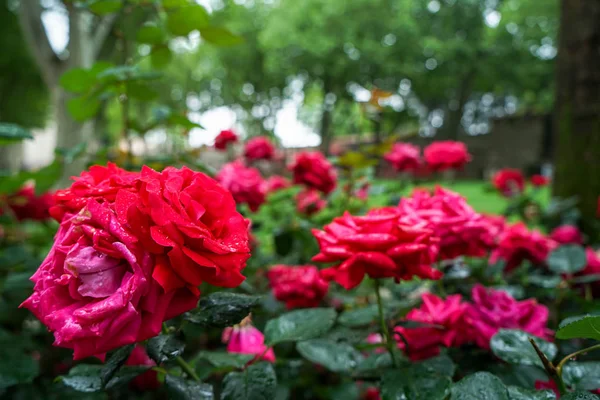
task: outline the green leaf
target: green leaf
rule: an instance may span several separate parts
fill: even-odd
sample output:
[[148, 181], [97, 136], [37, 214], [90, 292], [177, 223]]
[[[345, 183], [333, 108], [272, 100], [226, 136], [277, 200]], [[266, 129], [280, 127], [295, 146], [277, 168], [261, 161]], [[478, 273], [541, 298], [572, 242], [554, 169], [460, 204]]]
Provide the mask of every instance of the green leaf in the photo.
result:
[[410, 399], [419, 400], [443, 400], [447, 397], [451, 383], [451, 379], [447, 376], [440, 375], [432, 372], [416, 364], [403, 368], [384, 372], [381, 385], [381, 396], [382, 400]]
[[564, 365], [562, 375], [564, 381], [567, 385], [579, 390], [594, 390], [600, 388], [600, 362], [596, 361], [592, 362], [576, 362], [569, 362]]
[[63, 164], [69, 164], [84, 154], [88, 144], [84, 141], [79, 143], [71, 148], [59, 148], [55, 149], [55, 153], [63, 158]]
[[331, 371], [336, 372], [348, 372], [356, 368], [357, 366], [364, 358], [354, 347], [346, 343], [338, 343], [324, 339], [316, 339], [297, 343], [296, 348], [301, 355], [308, 360], [316, 364], [321, 365]]
[[7, 343], [2, 346], [2, 357], [0, 357], [0, 392], [13, 385], [31, 383], [39, 374], [39, 363], [29, 354], [25, 353], [22, 349], [10, 347]]
[[148, 340], [146, 349], [149, 356], [158, 364], [160, 364], [176, 357], [182, 354], [184, 349], [185, 344], [172, 335], [167, 335], [161, 334], [160, 336], [154, 337]]
[[365, 307], [348, 311], [344, 311], [339, 318], [339, 324], [350, 327], [358, 327], [368, 325], [372, 323], [376, 319], [378, 315], [378, 310], [377, 305], [373, 305]]
[[150, 101], [154, 100], [158, 97], [158, 93], [152, 88], [143, 82], [134, 81], [126, 82], [126, 87], [127, 95], [132, 98], [142, 101]]
[[264, 362], [251, 365], [242, 372], [232, 372], [226, 375], [223, 381], [223, 389], [221, 397], [222, 400], [271, 400], [275, 398], [277, 380], [275, 372], [271, 364]]
[[82, 96], [71, 99], [67, 101], [67, 108], [70, 114], [75, 121], [82, 122], [89, 119], [93, 118], [98, 112], [100, 108], [101, 104], [97, 98], [88, 96]]
[[312, 339], [323, 335], [334, 325], [336, 314], [335, 310], [330, 308], [312, 308], [292, 311], [282, 315], [278, 318], [269, 320], [265, 327], [265, 343], [270, 346], [287, 341], [302, 341]]
[[480, 400], [484, 399], [489, 400], [509, 400], [508, 390], [499, 378], [487, 372], [478, 372], [464, 378], [451, 386], [451, 395], [450, 400]]
[[16, 124], [8, 123], [0, 123], [0, 144], [4, 144], [15, 143], [25, 139], [33, 139], [33, 136], [30, 131]]
[[159, 44], [164, 43], [165, 39], [165, 34], [162, 29], [157, 26], [153, 24], [146, 24], [139, 29], [136, 35], [137, 42], [146, 44], [155, 45]]
[[530, 342], [528, 338], [533, 338], [536, 344], [549, 360], [553, 360], [556, 356], [557, 352], [557, 348], [554, 344], [541, 339], [520, 330], [512, 329], [501, 329], [491, 338], [490, 345], [493, 353], [502, 360], [512, 364], [535, 365], [543, 367], [542, 363]]
[[169, 9], [176, 8], [188, 5], [190, 4], [188, 0], [162, 0], [162, 4], [163, 8], [167, 10]]
[[430, 372], [435, 372], [438, 374], [452, 378], [454, 375], [456, 370], [456, 366], [451, 358], [448, 355], [442, 354], [435, 357], [422, 361], [416, 364]]
[[584, 247], [577, 245], [564, 245], [557, 248], [550, 253], [547, 259], [547, 262], [549, 269], [558, 274], [570, 274], [578, 272], [584, 269], [587, 263], [586, 253]]
[[600, 340], [600, 315], [586, 315], [582, 316], [578, 316], [565, 319], [560, 323], [559, 328], [555, 335], [555, 338], [562, 339], [586, 338], [591, 339]]
[[100, 375], [103, 367], [100, 365], [79, 364], [72, 368], [69, 372], [67, 376], [62, 376], [60, 379], [63, 384], [77, 391], [81, 392], [90, 393], [100, 391], [102, 388], [102, 382]]
[[238, 323], [250, 313], [251, 309], [259, 303], [260, 297], [226, 292], [217, 292], [201, 299], [197, 308], [185, 314], [185, 319], [191, 322], [203, 325], [222, 328], [232, 326]]
[[392, 361], [389, 351], [374, 353], [370, 355], [358, 364], [357, 371], [361, 372], [365, 372], [387, 368], [392, 367]]
[[66, 90], [70, 92], [81, 94], [87, 92], [95, 84], [94, 78], [91, 73], [87, 70], [82, 68], [74, 68], [67, 71], [60, 77], [59, 82], [60, 86]]
[[527, 389], [522, 387], [516, 386], [509, 386], [507, 387], [510, 400], [556, 400], [556, 395], [550, 390], [539, 390]]
[[209, 26], [210, 27], [201, 28], [200, 31], [202, 38], [209, 43], [220, 46], [231, 46], [243, 43], [243, 38], [230, 32], [230, 31], [226, 29], [221, 27], [217, 27]]
[[174, 36], [186, 36], [192, 31], [207, 27], [209, 24], [209, 16], [206, 10], [201, 5], [187, 5], [189, 6], [179, 7], [174, 11], [169, 13], [167, 17], [167, 28]]
[[561, 396], [560, 399], [563, 400], [600, 400], [600, 396], [591, 393], [586, 391], [578, 391], [569, 393], [566, 394]]
[[156, 80], [162, 76], [161, 72], [153, 71], [142, 71], [136, 66], [123, 65], [114, 67], [107, 68], [98, 73], [97, 78], [106, 84], [137, 80]]
[[151, 52], [150, 57], [151, 63], [153, 67], [158, 69], [165, 68], [169, 64], [172, 59], [173, 54], [167, 45], [154, 46]]
[[123, 347], [113, 352], [106, 362], [102, 369], [100, 373], [100, 377], [102, 385], [105, 386], [115, 374], [119, 368], [123, 365], [133, 350], [136, 345], [132, 344]]
[[165, 379], [165, 382], [169, 396], [169, 399], [174, 400], [211, 400], [214, 398], [212, 386], [209, 384], [188, 380], [168, 374]]
[[35, 180], [35, 191], [36, 195], [40, 195], [48, 191], [60, 178], [62, 174], [63, 170], [63, 164], [59, 160], [55, 159], [51, 164], [32, 173], [30, 173], [30, 179]]
[[117, 387], [127, 384], [133, 379], [149, 370], [151, 368], [148, 366], [122, 366], [105, 386], [105, 390], [110, 390]]
[[95, 0], [88, 5], [89, 9], [93, 12], [99, 15], [104, 15], [117, 12], [121, 9], [123, 4], [122, 0]]
[[253, 354], [242, 354], [223, 352], [216, 352], [202, 351], [195, 357], [195, 361], [202, 359], [206, 360], [216, 368], [240, 368], [244, 367], [247, 363], [254, 359], [255, 355]]
[[184, 115], [173, 113], [167, 118], [167, 123], [171, 125], [180, 126], [186, 129], [198, 128], [202, 128], [202, 126], [198, 124], [191, 121]]

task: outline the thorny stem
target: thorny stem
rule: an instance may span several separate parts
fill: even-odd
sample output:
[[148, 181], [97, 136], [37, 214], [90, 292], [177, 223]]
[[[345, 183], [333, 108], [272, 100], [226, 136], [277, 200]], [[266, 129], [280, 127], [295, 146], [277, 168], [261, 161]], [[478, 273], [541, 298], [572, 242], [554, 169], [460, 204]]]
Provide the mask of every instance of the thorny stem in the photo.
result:
[[398, 368], [398, 363], [396, 358], [394, 342], [390, 334], [385, 318], [382, 301], [380, 293], [380, 282], [378, 279], [374, 279], [375, 290], [377, 299], [378, 309], [382, 334], [385, 338], [386, 346], [389, 352], [394, 366]]
[[565, 357], [557, 364], [556, 368], [558, 376], [562, 378], [562, 369], [565, 363], [567, 362], [571, 359], [581, 354], [596, 350], [600, 350], [600, 344], [596, 345], [582, 349], [570, 354]]
[[200, 382], [200, 379], [192, 367], [180, 356], [179, 356], [175, 359], [178, 364], [184, 371], [189, 376], [194, 380], [197, 382]]
[[556, 384], [559, 390], [560, 394], [564, 394], [568, 392], [567, 391], [560, 372], [545, 355], [537, 345], [533, 339], [529, 337], [529, 340], [541, 361], [547, 374]]

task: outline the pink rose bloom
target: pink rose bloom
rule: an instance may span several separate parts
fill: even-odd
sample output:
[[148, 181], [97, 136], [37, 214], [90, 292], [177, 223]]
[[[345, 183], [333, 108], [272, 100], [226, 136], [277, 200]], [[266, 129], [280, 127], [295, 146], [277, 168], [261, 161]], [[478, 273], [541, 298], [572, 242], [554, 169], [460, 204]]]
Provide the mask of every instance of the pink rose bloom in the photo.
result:
[[401, 217], [399, 222], [406, 225], [416, 225], [423, 226], [433, 231], [435, 236], [440, 237], [440, 259], [453, 259], [459, 256], [481, 257], [485, 256], [494, 243], [494, 229], [483, 216], [475, 212], [461, 195], [438, 186], [432, 194], [426, 190], [416, 189], [410, 197], [402, 198], [398, 206]]
[[[366, 341], [369, 344], [380, 344], [384, 343], [383, 336], [379, 333], [372, 333], [367, 336]], [[378, 348], [375, 351], [375, 353], [382, 353], [386, 352], [386, 350], [383, 346]]]
[[306, 189], [297, 194], [296, 198], [297, 208], [298, 212], [309, 216], [314, 214], [325, 208], [327, 202], [321, 196], [320, 192], [312, 189]]
[[528, 260], [535, 264], [544, 264], [549, 252], [557, 246], [556, 242], [548, 238], [537, 230], [529, 231], [523, 223], [520, 222], [506, 228], [500, 236], [498, 244], [495, 250], [491, 254], [490, 261], [492, 264], [500, 260], [504, 260], [506, 264], [505, 270], [509, 271], [519, 266], [523, 261]]
[[271, 141], [266, 137], [262, 136], [258, 136], [250, 139], [246, 142], [244, 150], [244, 155], [246, 159], [251, 160], [259, 160], [263, 159], [268, 160], [273, 159], [275, 155], [275, 148]]
[[336, 218], [321, 230], [313, 229], [312, 232], [320, 245], [320, 253], [313, 257], [313, 262], [334, 263], [334, 265], [320, 271], [327, 280], [334, 280], [348, 290], [358, 286], [367, 274], [370, 278], [394, 278], [397, 282], [401, 280], [409, 280], [416, 276], [425, 279], [438, 279], [444, 274], [431, 266], [437, 258], [438, 238], [434, 236], [432, 231], [422, 226], [400, 224], [400, 214], [396, 208], [388, 207], [370, 210], [365, 216], [353, 216], [347, 212], [342, 216]]
[[46, 258], [31, 279], [35, 284], [33, 294], [20, 306], [27, 308], [54, 334], [56, 346], [74, 349], [74, 360], [96, 355], [102, 357], [104, 353], [122, 346], [142, 341], [160, 334], [162, 322], [196, 307], [199, 296], [197, 288], [184, 287], [166, 292], [152, 277], [154, 262], [152, 256], [129, 230], [120, 223], [113, 205], [90, 198], [85, 208], [77, 214], [64, 214], [52, 248]]
[[370, 186], [370, 183], [366, 182], [368, 183], [364, 183], [361, 187], [356, 190], [355, 195], [358, 199], [362, 201], [366, 201], [368, 198]]
[[461, 142], [448, 140], [450, 141], [436, 141], [427, 146], [424, 150], [424, 158], [429, 168], [434, 171], [442, 171], [452, 169], [461, 169], [471, 160], [471, 156], [468, 152], [465, 144]]
[[224, 341], [228, 342], [227, 348], [227, 352], [231, 353], [248, 354], [254, 355], [256, 356], [255, 360], [264, 353], [263, 360], [273, 363], [275, 362], [275, 355], [273, 350], [271, 347], [265, 354], [267, 347], [264, 343], [264, 335], [249, 322], [243, 323], [227, 329], [223, 333], [223, 337]]
[[323, 154], [317, 151], [310, 152], [306, 151], [296, 155], [293, 162], [288, 167], [293, 173], [293, 183], [305, 185], [309, 188], [315, 189], [327, 194], [333, 191], [337, 185], [337, 174], [332, 164], [327, 160]]
[[396, 171], [405, 172], [415, 172], [419, 170], [422, 163], [420, 155], [420, 147], [407, 143], [395, 143], [390, 151], [384, 155], [384, 159], [391, 164]]
[[271, 268], [267, 273], [267, 277], [276, 299], [280, 301], [285, 302], [288, 309], [312, 307], [317, 307], [328, 292], [329, 284], [320, 276], [319, 271], [316, 266], [310, 265], [298, 266], [276, 265]]
[[583, 237], [580, 231], [576, 226], [570, 225], [563, 225], [556, 228], [552, 231], [550, 235], [551, 239], [561, 244], [583, 244]]
[[477, 284], [472, 288], [472, 303], [468, 304], [464, 318], [471, 339], [480, 347], [484, 349], [490, 349], [490, 339], [501, 329], [519, 329], [538, 337], [545, 339], [551, 339], [553, 334], [547, 327], [549, 312], [547, 307], [537, 303], [536, 299], [529, 299], [522, 301], [518, 301], [502, 290], [497, 290]]
[[218, 150], [226, 150], [229, 144], [237, 142], [238, 136], [231, 130], [222, 130], [215, 139], [214, 143], [214, 147]]
[[287, 188], [291, 186], [291, 182], [286, 178], [278, 175], [275, 175], [270, 177], [263, 182], [263, 188], [264, 192], [268, 194], [279, 190]]
[[450, 295], [445, 300], [429, 293], [422, 295], [423, 303], [420, 308], [411, 310], [406, 316], [404, 320], [418, 322], [426, 324], [435, 325], [435, 327], [427, 327], [407, 328], [399, 326], [394, 329], [396, 333], [395, 337], [399, 348], [405, 349], [404, 339], [408, 344], [408, 356], [414, 361], [434, 357], [440, 353], [440, 347], [460, 346], [468, 341], [467, 332], [464, 325], [463, 319], [467, 304], [463, 303], [461, 295]]
[[[160, 382], [158, 381], [157, 372], [152, 370], [149, 370], [134, 378], [131, 382], [130, 385], [140, 390], [157, 390], [160, 386]], [[126, 360], [125, 365], [132, 366], [144, 366], [153, 367], [157, 365], [148, 355], [144, 347], [138, 344], [133, 350], [128, 359]]]
[[257, 211], [261, 205], [265, 202], [266, 196], [264, 181], [258, 169], [245, 166], [241, 160], [237, 160], [233, 162], [225, 164], [216, 176], [217, 181], [226, 189], [230, 191], [237, 204], [247, 204], [252, 211]]

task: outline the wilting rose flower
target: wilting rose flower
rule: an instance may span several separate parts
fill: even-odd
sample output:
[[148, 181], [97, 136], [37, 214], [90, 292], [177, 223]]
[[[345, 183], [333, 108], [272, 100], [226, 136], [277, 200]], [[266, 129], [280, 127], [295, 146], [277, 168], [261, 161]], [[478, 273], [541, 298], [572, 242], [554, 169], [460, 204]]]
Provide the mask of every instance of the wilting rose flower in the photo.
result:
[[536, 187], [542, 187], [547, 185], [550, 183], [550, 179], [542, 175], [536, 174], [537, 175], [533, 175], [530, 179], [531, 184]]
[[226, 328], [223, 333], [223, 341], [228, 343], [227, 348], [227, 352], [232, 353], [256, 355], [254, 360], [263, 354], [262, 360], [263, 360], [273, 363], [275, 362], [275, 355], [272, 348], [267, 349], [267, 347], [264, 343], [264, 335], [247, 320], [246, 318], [242, 323], [231, 328]]
[[[404, 319], [432, 326], [410, 328], [399, 326], [395, 327], [395, 337], [399, 348], [404, 349], [412, 360], [420, 360], [430, 358], [439, 354], [441, 346], [449, 347], [462, 345], [468, 341], [467, 331], [465, 329], [463, 318], [467, 305], [463, 303], [461, 295], [450, 295], [444, 300], [430, 293], [422, 294], [423, 303], [420, 308], [411, 310]], [[408, 342], [408, 351], [404, 341]]]
[[[134, 378], [131, 382], [130, 385], [140, 390], [154, 390], [160, 388], [160, 382], [158, 381], [157, 372], [152, 370], [149, 370]], [[153, 367], [157, 365], [148, 355], [144, 347], [137, 344], [126, 361], [124, 365], [133, 366], [142, 366]]]
[[510, 169], [506, 168], [508, 169], [503, 169], [495, 173], [492, 179], [492, 183], [499, 192], [506, 197], [512, 197], [519, 194], [523, 192], [525, 184], [525, 179], [523, 175], [520, 170], [516, 169]]
[[216, 177], [220, 184], [225, 188], [230, 191], [237, 203], [242, 204], [247, 204], [252, 211], [257, 211], [261, 205], [265, 202], [266, 196], [264, 181], [258, 169], [245, 166], [242, 161], [238, 160], [233, 162], [225, 164], [219, 172]]
[[219, 150], [226, 150], [229, 144], [237, 142], [238, 136], [231, 130], [222, 130], [216, 137], [214, 143], [214, 147]]
[[366, 274], [373, 279], [392, 277], [397, 281], [410, 279], [415, 276], [426, 279], [439, 279], [443, 274], [430, 266], [436, 260], [438, 240], [430, 230], [418, 225], [403, 225], [399, 223], [400, 216], [398, 210], [392, 207], [371, 210], [364, 216], [352, 216], [347, 212], [341, 217], [336, 218], [322, 230], [313, 229], [313, 234], [319, 243], [320, 253], [314, 257], [312, 261], [337, 264], [321, 271], [326, 279], [334, 280], [348, 290], [360, 284]]
[[318, 212], [324, 208], [327, 204], [326, 200], [324, 200], [319, 192], [313, 189], [305, 189], [297, 194], [296, 198], [297, 208], [298, 212], [309, 216], [314, 214]]
[[555, 241], [561, 244], [583, 244], [583, 237], [580, 231], [576, 226], [570, 225], [563, 225], [554, 229], [551, 233], [550, 238]]
[[549, 252], [557, 246], [556, 242], [548, 238], [537, 230], [529, 231], [523, 223], [518, 223], [507, 227], [502, 233], [496, 249], [493, 250], [489, 262], [494, 263], [500, 260], [504, 260], [506, 264], [505, 270], [509, 271], [519, 266], [523, 261], [528, 260], [535, 264], [543, 264], [545, 261]]
[[276, 265], [268, 271], [267, 276], [275, 297], [279, 301], [285, 302], [288, 309], [300, 308], [317, 307], [320, 303], [327, 293], [329, 285], [320, 275], [317, 267], [311, 265], [299, 266]]
[[117, 194], [121, 190], [135, 191], [133, 183], [135, 179], [139, 177], [139, 173], [126, 171], [118, 167], [114, 164], [108, 163], [106, 167], [98, 165], [91, 166], [88, 171], [83, 171], [79, 177], [73, 177], [74, 183], [68, 188], [57, 191], [54, 195], [56, 205], [50, 209], [50, 215], [60, 223], [65, 213], [78, 213], [87, 203], [90, 198], [97, 199], [101, 201], [114, 202]]
[[478, 257], [485, 256], [494, 243], [494, 229], [483, 216], [475, 212], [472, 208], [460, 194], [437, 186], [432, 195], [428, 190], [416, 189], [410, 197], [402, 198], [398, 206], [401, 217], [400, 222], [406, 225], [422, 225], [433, 231], [435, 236], [440, 237], [440, 259], [453, 259], [459, 256], [465, 256]]
[[199, 290], [194, 287], [182, 287], [177, 290], [165, 290], [152, 277], [156, 269], [153, 256], [120, 220], [113, 204], [88, 198], [87, 205], [77, 214], [65, 214], [56, 236], [54, 244], [47, 257], [31, 279], [35, 284], [33, 293], [21, 306], [30, 310], [54, 334], [56, 346], [74, 349], [74, 360], [96, 355], [102, 356], [106, 352], [124, 345], [143, 341], [160, 333], [162, 322], [195, 307], [199, 297]]
[[320, 191], [327, 194], [335, 189], [337, 176], [334, 168], [321, 152], [304, 152], [297, 154], [294, 160], [288, 168], [293, 172], [293, 181], [297, 184], [302, 184], [306, 186]]
[[396, 171], [407, 172], [415, 172], [420, 169], [422, 162], [420, 156], [420, 147], [407, 143], [395, 143], [390, 151], [384, 155], [384, 159], [391, 164]]
[[167, 167], [160, 173], [147, 167], [143, 167], [134, 192], [122, 191], [118, 194], [115, 203], [118, 219], [123, 224], [127, 224], [147, 250], [156, 255], [156, 266], [152, 276], [167, 291], [174, 288], [195, 287], [204, 282], [220, 287], [237, 287], [245, 278], [241, 273], [250, 255], [248, 240], [248, 221], [237, 211], [233, 196], [214, 180], [203, 173], [195, 172], [185, 167], [181, 169]]
[[454, 141], [438, 141], [430, 144], [424, 150], [424, 158], [429, 168], [434, 171], [442, 171], [452, 169], [461, 169], [471, 160], [471, 156], [468, 152], [465, 143]]
[[464, 319], [471, 339], [480, 347], [486, 349], [490, 349], [490, 339], [501, 329], [519, 329], [538, 337], [545, 339], [550, 339], [553, 333], [547, 326], [549, 312], [546, 306], [537, 303], [536, 299], [529, 299], [522, 301], [517, 301], [504, 291], [485, 287], [478, 284], [472, 288], [472, 303], [469, 303], [465, 312]]
[[42, 221], [50, 218], [49, 210], [54, 204], [53, 194], [49, 193], [45, 193], [36, 197], [34, 185], [25, 185], [15, 193], [7, 197], [6, 202], [9, 207], [19, 221], [30, 220]]
[[287, 188], [291, 186], [291, 182], [286, 178], [278, 175], [275, 175], [270, 177], [263, 182], [263, 191], [268, 194], [279, 190]]
[[266, 137], [262, 136], [258, 136], [250, 139], [246, 142], [244, 150], [244, 155], [246, 159], [251, 160], [260, 160], [262, 159], [269, 160], [275, 157], [275, 148], [270, 140]]

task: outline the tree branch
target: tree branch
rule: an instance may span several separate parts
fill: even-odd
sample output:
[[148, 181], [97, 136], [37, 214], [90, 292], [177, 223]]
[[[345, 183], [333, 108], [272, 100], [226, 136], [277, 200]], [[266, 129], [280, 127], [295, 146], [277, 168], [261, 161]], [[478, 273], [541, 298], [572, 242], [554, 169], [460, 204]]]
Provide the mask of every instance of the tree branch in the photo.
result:
[[98, 24], [92, 38], [92, 51], [94, 60], [98, 59], [98, 57], [106, 40], [113, 28], [118, 16], [117, 14], [111, 14], [102, 18]]
[[25, 39], [28, 44], [39, 67], [43, 78], [46, 84], [50, 87], [54, 86], [59, 76], [62, 62], [53, 50], [51, 46], [42, 21], [42, 8], [39, 0], [22, 0], [20, 4], [18, 15], [21, 28], [23, 31]]

